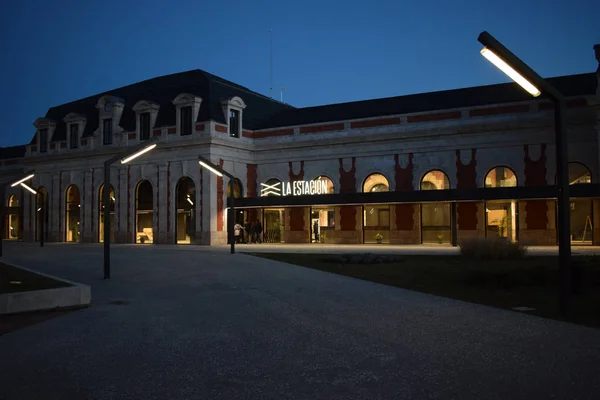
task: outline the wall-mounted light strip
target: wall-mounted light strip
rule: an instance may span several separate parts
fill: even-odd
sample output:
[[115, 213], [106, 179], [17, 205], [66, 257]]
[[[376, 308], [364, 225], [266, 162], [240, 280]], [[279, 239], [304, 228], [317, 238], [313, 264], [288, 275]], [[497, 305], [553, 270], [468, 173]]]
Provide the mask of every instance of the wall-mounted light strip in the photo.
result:
[[37, 194], [37, 192], [35, 190], [24, 183], [21, 183], [21, 186], [25, 188], [25, 189], [29, 191], [33, 194]]
[[222, 177], [223, 175], [223, 174], [211, 166], [202, 161], [199, 161], [199, 164], [203, 167], [209, 170], [218, 176]]
[[31, 174], [27, 176], [12, 184], [11, 183], [11, 187], [14, 187], [30, 179], [35, 175], [33, 174]]
[[136, 153], [121, 160], [121, 163], [124, 164], [148, 152], [154, 149], [157, 145], [158, 144], [154, 143]]

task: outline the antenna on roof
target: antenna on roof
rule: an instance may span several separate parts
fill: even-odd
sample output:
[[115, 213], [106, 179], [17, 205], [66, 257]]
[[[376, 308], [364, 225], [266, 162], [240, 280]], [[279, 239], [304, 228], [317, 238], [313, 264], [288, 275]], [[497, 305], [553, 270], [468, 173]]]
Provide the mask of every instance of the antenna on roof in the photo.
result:
[[281, 101], [283, 104], [283, 94], [285, 90], [285, 87], [281, 87]]
[[273, 64], [272, 45], [272, 29], [270, 29], [270, 98], [272, 98], [273, 80]]

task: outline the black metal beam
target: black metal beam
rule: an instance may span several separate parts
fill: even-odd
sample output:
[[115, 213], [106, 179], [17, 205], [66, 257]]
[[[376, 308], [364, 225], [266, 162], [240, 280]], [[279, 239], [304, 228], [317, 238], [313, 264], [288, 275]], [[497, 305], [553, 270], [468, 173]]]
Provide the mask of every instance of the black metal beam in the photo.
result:
[[[514, 187], [432, 190], [357, 193], [297, 196], [272, 196], [248, 198], [239, 198], [235, 200], [235, 208], [254, 207], [280, 207], [326, 205], [375, 204], [391, 204], [437, 202], [474, 201], [544, 199], [556, 199], [559, 194], [558, 186], [540, 186], [538, 187]], [[580, 184], [571, 186], [571, 198], [585, 197], [587, 198], [600, 197], [600, 184]]]

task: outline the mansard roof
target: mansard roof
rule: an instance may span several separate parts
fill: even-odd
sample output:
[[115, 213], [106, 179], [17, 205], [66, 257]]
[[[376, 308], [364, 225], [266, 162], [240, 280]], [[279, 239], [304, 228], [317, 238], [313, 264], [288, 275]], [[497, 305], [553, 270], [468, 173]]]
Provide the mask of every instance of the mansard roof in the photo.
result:
[[[246, 103], [243, 118], [243, 128], [251, 130], [385, 116], [516, 102], [532, 100], [531, 96], [514, 83], [507, 83], [367, 100], [302, 108], [296, 108], [274, 100], [236, 84], [201, 70], [193, 70], [150, 79], [49, 109], [45, 118], [57, 122], [52, 140], [66, 140], [67, 134], [66, 124], [63, 120], [70, 112], [86, 116], [87, 122], [82, 137], [91, 136], [99, 124], [97, 102], [100, 97], [109, 95], [123, 99], [125, 105], [119, 125], [127, 131], [135, 131], [135, 113], [132, 108], [140, 101], [150, 101], [160, 105], [155, 127], [176, 125], [176, 111], [172, 102], [179, 94], [186, 93], [200, 97], [202, 101], [197, 121], [211, 120], [226, 124], [221, 101], [237, 96]], [[588, 73], [551, 78], [547, 80], [567, 97], [593, 95], [596, 87], [596, 77], [594, 73]]]
[[[499, 84], [465, 88], [385, 98], [326, 105], [285, 110], [260, 124], [259, 129], [273, 128], [336, 121], [432, 111], [525, 101], [533, 98], [515, 83]], [[594, 73], [583, 74], [549, 78], [548, 82], [566, 97], [591, 95], [595, 95], [596, 83], [596, 77]]]
[[172, 126], [176, 124], [176, 109], [172, 102], [179, 94], [187, 93], [200, 97], [202, 101], [197, 121], [214, 120], [221, 123], [226, 123], [221, 104], [222, 99], [237, 96], [243, 99], [248, 106], [244, 113], [243, 128], [253, 130], [261, 123], [279, 112], [293, 107], [274, 100], [236, 84], [201, 70], [193, 70], [154, 78], [116, 89], [94, 95], [80, 100], [50, 108], [45, 117], [56, 122], [56, 128], [53, 135], [52, 140], [66, 140], [67, 136], [66, 124], [62, 119], [70, 113], [86, 115], [87, 123], [82, 137], [91, 136], [99, 125], [98, 109], [96, 107], [99, 98], [108, 95], [123, 99], [125, 105], [119, 124], [126, 131], [134, 131], [136, 120], [133, 108], [137, 102], [145, 100], [159, 104], [160, 108], [157, 116], [156, 127], [167, 126]]

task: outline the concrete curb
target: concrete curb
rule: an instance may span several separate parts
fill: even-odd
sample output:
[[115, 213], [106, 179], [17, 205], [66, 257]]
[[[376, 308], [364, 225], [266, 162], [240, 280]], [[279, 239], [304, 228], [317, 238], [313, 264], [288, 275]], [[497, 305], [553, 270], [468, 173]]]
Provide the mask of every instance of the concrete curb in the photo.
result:
[[82, 307], [90, 305], [91, 301], [91, 290], [90, 286], [74, 282], [13, 264], [2, 262], [8, 265], [43, 276], [72, 285], [67, 287], [14, 293], [0, 294], [0, 315], [21, 313], [24, 312], [55, 309], [60, 308]]

